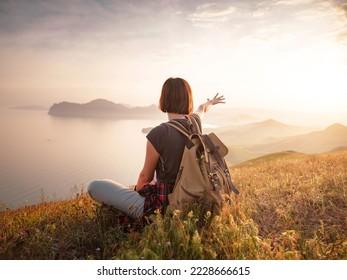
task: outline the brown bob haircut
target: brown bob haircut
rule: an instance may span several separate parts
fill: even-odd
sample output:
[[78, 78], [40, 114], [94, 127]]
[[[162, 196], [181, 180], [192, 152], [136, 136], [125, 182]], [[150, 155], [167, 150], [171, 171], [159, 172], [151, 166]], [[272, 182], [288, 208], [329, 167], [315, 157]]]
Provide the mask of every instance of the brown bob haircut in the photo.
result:
[[181, 78], [169, 78], [163, 83], [160, 99], [159, 106], [161, 111], [164, 112], [182, 114], [190, 114], [193, 110], [193, 104], [192, 91], [190, 86], [187, 81]]

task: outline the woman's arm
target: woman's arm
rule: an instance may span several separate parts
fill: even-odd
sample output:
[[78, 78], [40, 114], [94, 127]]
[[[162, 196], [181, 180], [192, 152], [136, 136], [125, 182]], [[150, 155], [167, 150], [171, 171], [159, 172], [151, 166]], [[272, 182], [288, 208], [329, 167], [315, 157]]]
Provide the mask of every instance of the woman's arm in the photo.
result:
[[145, 185], [151, 182], [154, 176], [155, 169], [160, 156], [158, 152], [155, 149], [151, 142], [147, 140], [145, 162], [142, 170], [139, 175], [135, 190], [138, 191]]
[[221, 96], [217, 96], [220, 94], [218, 93], [210, 100], [208, 97], [207, 102], [206, 102], [200, 105], [197, 109], [195, 113], [199, 114], [200, 118], [202, 118], [205, 112], [207, 112], [211, 106], [221, 103], [225, 103], [225, 99], [223, 95]]

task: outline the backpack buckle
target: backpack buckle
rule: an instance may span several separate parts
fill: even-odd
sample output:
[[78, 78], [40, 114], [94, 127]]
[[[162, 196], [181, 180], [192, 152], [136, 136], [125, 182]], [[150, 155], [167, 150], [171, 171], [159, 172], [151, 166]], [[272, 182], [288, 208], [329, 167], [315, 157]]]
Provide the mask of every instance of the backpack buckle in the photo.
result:
[[208, 176], [210, 179], [210, 183], [211, 181], [214, 190], [219, 187], [219, 179], [217, 175], [218, 174], [214, 172], [210, 172]]

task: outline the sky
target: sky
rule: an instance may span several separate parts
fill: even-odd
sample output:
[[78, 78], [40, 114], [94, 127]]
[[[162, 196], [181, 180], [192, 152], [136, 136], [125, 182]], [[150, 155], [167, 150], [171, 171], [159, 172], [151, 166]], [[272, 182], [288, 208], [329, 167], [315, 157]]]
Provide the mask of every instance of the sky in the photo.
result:
[[227, 106], [246, 107], [346, 115], [347, 93], [347, 0], [269, 0], [257, 1], [251, 0], [195, 1], [191, 0], [157, 1], [56, 0], [52, 1], [38, 0], [0, 0], [0, 105], [5, 106], [37, 104], [47, 106], [60, 101], [86, 102], [95, 98], [105, 98], [115, 102], [133, 105], [146, 105], [158, 103], [162, 84], [169, 77], [182, 77], [189, 82], [193, 90], [195, 106], [218, 92], [226, 96]]

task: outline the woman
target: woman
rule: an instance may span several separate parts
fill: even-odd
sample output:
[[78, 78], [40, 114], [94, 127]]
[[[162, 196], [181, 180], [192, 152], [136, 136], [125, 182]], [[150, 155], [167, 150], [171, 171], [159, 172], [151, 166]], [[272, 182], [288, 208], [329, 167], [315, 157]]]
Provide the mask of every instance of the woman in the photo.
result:
[[[132, 189], [121, 184], [107, 179], [92, 181], [88, 186], [88, 192], [93, 199], [99, 202], [116, 208], [133, 218], [139, 218], [145, 215], [152, 213], [157, 209], [161, 211], [165, 211], [168, 201], [168, 194], [171, 193], [176, 179], [187, 138], [174, 128], [164, 123], [155, 127], [146, 135], [147, 139], [145, 160], [143, 168], [139, 175], [135, 188]], [[201, 120], [204, 113], [208, 111], [210, 107], [216, 104], [224, 103], [224, 97], [216, 94], [213, 99], [207, 99], [207, 102], [200, 105], [197, 110], [193, 114], [193, 100], [191, 88], [187, 81], [181, 78], [168, 78], [163, 85], [159, 103], [161, 111], [167, 114], [169, 121], [174, 120], [178, 121], [190, 131], [189, 120], [186, 116], [189, 115], [194, 117], [201, 129]], [[155, 174], [157, 179], [153, 180]]]

